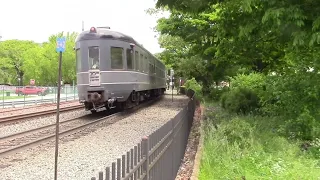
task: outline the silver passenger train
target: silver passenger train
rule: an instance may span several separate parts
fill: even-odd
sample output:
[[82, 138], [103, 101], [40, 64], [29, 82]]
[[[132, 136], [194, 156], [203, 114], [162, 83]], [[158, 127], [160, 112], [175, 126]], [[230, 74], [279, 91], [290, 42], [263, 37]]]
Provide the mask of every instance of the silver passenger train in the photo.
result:
[[166, 89], [166, 70], [165, 65], [148, 51], [140, 45], [131, 37], [119, 32], [113, 31], [108, 27], [92, 27], [89, 31], [85, 31], [78, 35], [75, 48], [76, 52], [77, 74], [77, 82], [78, 94], [80, 103], [84, 103], [86, 110], [89, 110], [93, 113], [99, 109], [105, 107], [108, 109], [117, 108], [127, 108], [132, 107], [149, 98], [162, 95]]

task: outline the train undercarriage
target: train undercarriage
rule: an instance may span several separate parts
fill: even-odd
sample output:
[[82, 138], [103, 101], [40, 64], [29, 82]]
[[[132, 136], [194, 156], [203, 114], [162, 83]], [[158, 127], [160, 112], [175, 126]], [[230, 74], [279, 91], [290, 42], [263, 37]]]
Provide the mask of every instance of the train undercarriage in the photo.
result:
[[143, 101], [149, 100], [153, 98], [158, 97], [164, 94], [165, 88], [161, 89], [155, 89], [143, 91], [133, 91], [127, 99], [121, 101], [116, 98], [110, 98], [106, 101], [104, 100], [103, 93], [98, 91], [94, 92], [88, 92], [88, 101], [84, 101], [85, 109], [85, 110], [89, 110], [93, 113], [95, 113], [105, 108], [107, 111], [110, 110], [117, 110], [121, 111], [127, 109], [129, 109], [140, 104], [140, 102], [145, 102]]

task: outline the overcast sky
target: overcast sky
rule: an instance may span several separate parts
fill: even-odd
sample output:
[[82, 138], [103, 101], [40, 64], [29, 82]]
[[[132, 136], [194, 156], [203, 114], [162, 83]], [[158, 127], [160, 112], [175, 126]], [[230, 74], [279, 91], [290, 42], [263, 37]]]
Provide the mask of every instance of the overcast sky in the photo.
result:
[[154, 7], [155, 3], [155, 0], [0, 0], [0, 34], [3, 40], [13, 39], [30, 40], [40, 43], [46, 41], [51, 34], [55, 34], [62, 31], [77, 32], [81, 32], [82, 26], [82, 20], [84, 20], [84, 25], [85, 29], [89, 29], [92, 26], [109, 26], [114, 30], [122, 32], [131, 36], [135, 39], [152, 53], [161, 52], [160, 48], [158, 44], [157, 38], [153, 37], [157, 34], [152, 29], [156, 24], [156, 17], [153, 17], [145, 13], [146, 9]]

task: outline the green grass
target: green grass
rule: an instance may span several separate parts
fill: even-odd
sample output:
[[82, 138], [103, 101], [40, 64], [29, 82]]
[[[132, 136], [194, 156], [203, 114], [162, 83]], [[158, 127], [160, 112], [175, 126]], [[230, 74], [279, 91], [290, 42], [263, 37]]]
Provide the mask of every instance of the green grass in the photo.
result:
[[[15, 99], [24, 99], [24, 97], [25, 96], [4, 96], [4, 99], [3, 96], [2, 97], [1, 95], [0, 100], [4, 100], [2, 99], [6, 100]], [[26, 98], [31, 98], [31, 96], [27, 96], [25, 98], [28, 99]]]
[[[10, 96], [13, 94], [15, 94], [15, 92], [9, 91], [5, 91], [3, 94], [3, 90], [1, 93], [0, 91], [0, 100], [4, 100], [2, 99], [6, 100], [15, 99], [24, 99], [24, 98], [23, 94], [22, 96]], [[10, 95], [9, 97], [8, 95], [7, 97], [6, 92], [10, 92]], [[30, 96], [26, 96], [25, 98], [30, 98]]]
[[299, 141], [291, 142], [277, 133], [279, 125], [284, 121], [273, 118], [267, 118], [248, 116], [238, 116], [227, 114], [216, 105], [211, 105], [215, 109], [211, 112], [207, 112], [205, 123], [205, 130], [204, 150], [201, 162], [199, 180], [224, 179], [242, 179], [244, 176], [247, 180], [256, 179], [282, 179], [286, 180], [293, 179], [306, 179], [311, 180], [316, 179], [320, 179], [320, 157], [317, 159], [308, 152], [303, 152], [299, 147]]

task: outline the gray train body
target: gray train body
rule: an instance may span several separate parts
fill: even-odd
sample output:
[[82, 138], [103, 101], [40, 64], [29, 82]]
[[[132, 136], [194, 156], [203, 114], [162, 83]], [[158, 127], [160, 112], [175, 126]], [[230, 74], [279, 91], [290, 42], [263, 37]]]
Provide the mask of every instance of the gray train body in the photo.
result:
[[104, 107], [108, 109], [116, 107], [128, 107], [139, 104], [139, 102], [154, 96], [158, 96], [163, 94], [166, 88], [166, 70], [165, 65], [144, 48], [137, 43], [132, 37], [123, 34], [119, 32], [113, 31], [107, 28], [92, 28], [88, 31], [84, 31], [77, 37], [75, 49], [77, 61], [77, 82], [78, 94], [80, 103], [84, 103], [86, 110], [90, 110], [94, 112], [98, 109]]

